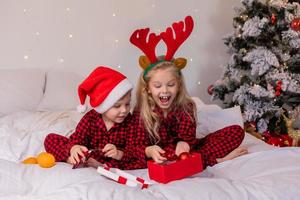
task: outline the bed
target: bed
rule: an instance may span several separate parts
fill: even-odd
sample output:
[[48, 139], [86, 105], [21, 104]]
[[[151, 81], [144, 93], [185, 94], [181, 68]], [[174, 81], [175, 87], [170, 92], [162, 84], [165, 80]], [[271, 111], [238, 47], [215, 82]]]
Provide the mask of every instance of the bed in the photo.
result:
[[[174, 200], [179, 199], [234, 199], [238, 200], [245, 199], [300, 199], [300, 148], [280, 148], [269, 145], [247, 133], [241, 146], [248, 147], [249, 154], [218, 164], [190, 177], [165, 184], [154, 183], [148, 188], [142, 190], [136, 187], [130, 187], [116, 183], [98, 174], [94, 168], [86, 168], [72, 169], [72, 166], [65, 163], [57, 163], [54, 167], [46, 169], [35, 165], [25, 165], [20, 162], [28, 156], [34, 156], [43, 151], [43, 140], [47, 134], [53, 132], [68, 136], [72, 133], [82, 115], [75, 110], [77, 104], [76, 97], [76, 86], [83, 78], [70, 72], [54, 71], [44, 71], [36, 69], [0, 70], [0, 186], [0, 199], [61, 200], [78, 199], [82, 200], [111, 199], [147, 199], [151, 200], [168, 199]], [[223, 109], [216, 105], [206, 105], [198, 98], [194, 98], [198, 108], [199, 124], [197, 131], [197, 137], [203, 137], [206, 133], [230, 124], [242, 124], [242, 119], [239, 108]], [[149, 180], [147, 168], [140, 170], [131, 170], [127, 172]], [[15, 75], [21, 73], [22, 77]]]

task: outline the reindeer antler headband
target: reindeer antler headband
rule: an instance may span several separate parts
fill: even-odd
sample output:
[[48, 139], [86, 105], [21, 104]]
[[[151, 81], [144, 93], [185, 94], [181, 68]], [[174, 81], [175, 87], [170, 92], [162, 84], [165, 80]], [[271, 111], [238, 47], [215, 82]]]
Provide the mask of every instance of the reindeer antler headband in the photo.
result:
[[[147, 42], [147, 37], [149, 33], [150, 29], [149, 28], [141, 29], [134, 31], [130, 38], [130, 42], [144, 52], [145, 56], [140, 56], [139, 61], [140, 66], [144, 69], [144, 76], [155, 66], [159, 63], [166, 61], [171, 61], [175, 53], [182, 43], [188, 38], [191, 33], [193, 29], [194, 24], [193, 20], [191, 16], [187, 16], [184, 21], [185, 22], [181, 21], [177, 23], [172, 23], [172, 28], [168, 27], [165, 32], [160, 33], [160, 35], [156, 35], [155, 33], [150, 33], [148, 41]], [[155, 54], [155, 49], [157, 45], [161, 39], [164, 41], [167, 47], [167, 52], [163, 60], [158, 60]], [[187, 60], [184, 58], [177, 58], [172, 61], [176, 67], [180, 70], [186, 66]], [[175, 39], [173, 36], [173, 29], [174, 31]], [[185, 24], [185, 30], [183, 29]]]

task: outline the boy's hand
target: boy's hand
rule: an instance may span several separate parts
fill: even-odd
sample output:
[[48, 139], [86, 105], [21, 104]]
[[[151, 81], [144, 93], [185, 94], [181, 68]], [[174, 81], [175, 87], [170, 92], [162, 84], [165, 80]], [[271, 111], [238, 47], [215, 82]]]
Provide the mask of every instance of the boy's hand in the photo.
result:
[[101, 150], [104, 152], [104, 156], [113, 158], [117, 160], [121, 160], [121, 159], [123, 156], [123, 151], [117, 149], [115, 145], [111, 144], [106, 144], [104, 148]]
[[182, 152], [188, 152], [190, 151], [190, 147], [188, 143], [183, 141], [179, 141], [176, 146], [175, 153], [178, 157]]
[[80, 163], [81, 159], [81, 158], [85, 158], [84, 152], [87, 152], [88, 151], [87, 147], [80, 145], [74, 145], [70, 150], [70, 157], [68, 159], [68, 163], [75, 165], [75, 164]]
[[156, 163], [162, 163], [168, 159], [160, 155], [165, 153], [165, 151], [158, 146], [156, 145], [152, 145], [154, 146], [150, 146], [146, 147], [145, 152], [146, 156], [153, 159]]

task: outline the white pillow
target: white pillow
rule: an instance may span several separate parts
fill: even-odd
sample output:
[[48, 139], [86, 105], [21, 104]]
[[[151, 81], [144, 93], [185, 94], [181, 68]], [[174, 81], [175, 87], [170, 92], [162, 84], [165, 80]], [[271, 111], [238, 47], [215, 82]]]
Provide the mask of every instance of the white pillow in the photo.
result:
[[77, 74], [76, 73], [58, 70], [47, 71], [46, 78], [46, 83], [44, 96], [41, 102], [38, 107], [38, 111], [52, 111], [71, 110], [75, 110], [79, 102], [79, 98], [77, 94], [77, 89], [79, 85], [84, 78]]
[[45, 72], [39, 69], [1, 69], [0, 72], [0, 116], [23, 110], [32, 111], [36, 109], [43, 95], [43, 91], [45, 82]]
[[237, 106], [231, 108], [223, 109], [220, 107], [216, 105], [208, 105], [203, 103], [199, 98], [195, 97], [193, 97], [194, 102], [196, 103], [197, 108], [198, 126], [197, 124], [196, 137], [198, 138], [202, 138], [209, 134], [214, 132], [225, 127], [232, 125], [240, 125], [243, 129], [244, 125], [243, 120], [240, 108], [241, 107]]

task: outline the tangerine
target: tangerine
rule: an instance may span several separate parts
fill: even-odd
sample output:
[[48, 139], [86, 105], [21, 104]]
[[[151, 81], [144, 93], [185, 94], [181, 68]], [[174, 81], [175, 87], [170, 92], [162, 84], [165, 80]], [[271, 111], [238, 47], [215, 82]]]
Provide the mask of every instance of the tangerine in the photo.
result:
[[27, 158], [21, 162], [24, 164], [37, 164], [37, 159], [34, 157], [29, 157]]
[[37, 163], [38, 163], [40, 167], [44, 168], [48, 168], [52, 167], [56, 164], [55, 162], [55, 158], [52, 154], [45, 152], [40, 153], [37, 157]]

